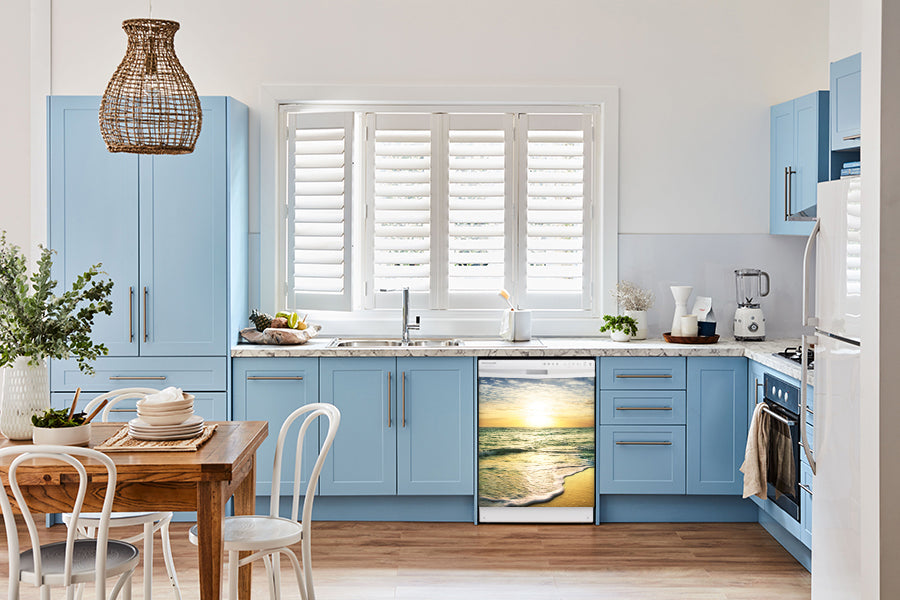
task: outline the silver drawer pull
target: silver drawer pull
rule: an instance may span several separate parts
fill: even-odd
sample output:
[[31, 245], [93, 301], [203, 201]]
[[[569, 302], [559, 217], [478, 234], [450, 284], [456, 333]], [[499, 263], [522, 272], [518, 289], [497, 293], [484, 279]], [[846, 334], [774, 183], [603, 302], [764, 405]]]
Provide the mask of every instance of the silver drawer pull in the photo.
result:
[[854, 134], [856, 135], [844, 136], [842, 141], [846, 141], [855, 140], [861, 139], [861, 134]]
[[301, 380], [304, 378], [301, 376], [248, 376], [246, 380]]
[[166, 380], [166, 376], [110, 376], [109, 380], [113, 381], [126, 380], [157, 380], [162, 381]]
[[673, 410], [673, 407], [662, 406], [664, 407], [616, 407], [616, 410], [620, 410], [624, 411], [628, 410], [643, 411], [669, 411]]
[[813, 410], [808, 407], [806, 409], [808, 414], [813, 415], [815, 415], [814, 414]]
[[798, 485], [801, 489], [805, 491], [812, 496], [813, 494], [812, 490], [807, 486], [803, 484], [799, 484], [798, 482]]
[[131, 409], [119, 408], [112, 408], [108, 410], [110, 411], [108, 412], [124, 413], [136, 413], [136, 408]]
[[627, 379], [634, 378], [668, 378], [668, 379], [672, 378], [672, 374], [618, 374], [614, 377], [619, 378], [623, 378]]
[[615, 444], [618, 445], [636, 445], [659, 446], [669, 446], [673, 443], [669, 441], [616, 441]]
[[787, 419], [769, 409], [764, 405], [761, 410], [766, 413], [772, 418], [785, 424], [790, 427], [797, 425], [795, 421]]

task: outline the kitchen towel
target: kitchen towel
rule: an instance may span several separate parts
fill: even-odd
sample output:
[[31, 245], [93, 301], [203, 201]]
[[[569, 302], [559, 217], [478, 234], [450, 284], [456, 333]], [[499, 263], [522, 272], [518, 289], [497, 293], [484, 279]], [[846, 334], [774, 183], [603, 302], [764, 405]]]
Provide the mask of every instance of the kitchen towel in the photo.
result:
[[774, 422], [769, 438], [767, 455], [768, 469], [767, 479], [771, 481], [776, 491], [776, 500], [783, 494], [791, 495], [795, 494], [797, 479], [794, 456], [794, 450], [789, 426], [780, 422]]
[[745, 453], [745, 459], [739, 470], [744, 474], [743, 499], [754, 495], [765, 500], [767, 496], [768, 448], [768, 425], [769, 415], [762, 409], [766, 404], [761, 402], [756, 405], [750, 425]]

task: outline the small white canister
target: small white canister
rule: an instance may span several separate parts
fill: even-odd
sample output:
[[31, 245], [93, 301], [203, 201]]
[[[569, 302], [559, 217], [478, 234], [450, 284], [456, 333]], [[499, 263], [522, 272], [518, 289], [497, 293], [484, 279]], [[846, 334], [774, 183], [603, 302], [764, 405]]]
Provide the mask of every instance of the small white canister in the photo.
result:
[[532, 312], [529, 310], [511, 310], [505, 311], [501, 320], [500, 337], [507, 341], [530, 341], [532, 328]]

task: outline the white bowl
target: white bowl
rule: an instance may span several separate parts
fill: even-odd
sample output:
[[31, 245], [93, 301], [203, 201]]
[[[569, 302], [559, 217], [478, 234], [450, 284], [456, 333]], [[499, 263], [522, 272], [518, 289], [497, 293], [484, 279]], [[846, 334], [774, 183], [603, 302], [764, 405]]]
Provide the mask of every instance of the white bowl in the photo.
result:
[[193, 414], [193, 409], [183, 410], [184, 411], [171, 412], [164, 415], [160, 414], [148, 414], [139, 410], [138, 415], [139, 419], [150, 425], [157, 426], [162, 426], [177, 425], [182, 423], [189, 419]]
[[37, 445], [61, 445], [84, 446], [88, 445], [91, 437], [91, 423], [71, 427], [51, 428], [33, 427], [32, 436], [33, 443]]
[[177, 400], [154, 402], [147, 403], [146, 399], [139, 400], [136, 404], [139, 411], [143, 411], [166, 412], [189, 409], [191, 408], [195, 397], [191, 394], [183, 393], [183, 398]]

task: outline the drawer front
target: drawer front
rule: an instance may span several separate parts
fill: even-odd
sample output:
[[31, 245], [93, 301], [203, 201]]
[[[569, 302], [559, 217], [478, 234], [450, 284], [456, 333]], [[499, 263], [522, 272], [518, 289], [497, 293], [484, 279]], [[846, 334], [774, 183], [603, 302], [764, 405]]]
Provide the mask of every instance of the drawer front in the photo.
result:
[[639, 391], [625, 390], [623, 391], [601, 391], [600, 396], [600, 425], [634, 425], [638, 424], [661, 425], [684, 425], [686, 418], [686, 391]]
[[[196, 392], [194, 400], [194, 413], [200, 415], [206, 420], [222, 421], [228, 419], [226, 392]], [[135, 404], [138, 399], [127, 399], [121, 401], [111, 408], [107, 420], [111, 422], [127, 422], [136, 417], [136, 409]], [[71, 406], [73, 394], [68, 392], [53, 392], [51, 396], [51, 403], [53, 408], [67, 408]], [[77, 410], [83, 411], [91, 400], [101, 394], [100, 392], [90, 393], [80, 394]], [[100, 423], [102, 419], [102, 412], [93, 420]]]
[[685, 426], [600, 426], [598, 493], [603, 494], [685, 494]]
[[203, 391], [227, 391], [227, 357], [215, 357], [160, 358], [154, 357], [126, 358], [122, 357], [102, 357], [95, 362], [94, 367], [96, 372], [93, 376], [82, 373], [74, 360], [52, 361], [50, 369], [51, 391], [73, 391], [79, 387], [84, 391], [103, 392], [118, 388], [137, 387], [163, 388], [173, 386], [192, 392]]
[[686, 385], [686, 360], [682, 357], [604, 357], [600, 359], [600, 389], [644, 390], [663, 389], [684, 390]]
[[[814, 437], [814, 428], [812, 424], [808, 423], [806, 425], [807, 439], [811, 450], [815, 451], [816, 447]], [[800, 458], [802, 464], [809, 465], [807, 457], [805, 452], [801, 446], [800, 451]], [[800, 442], [802, 445], [802, 440]]]

